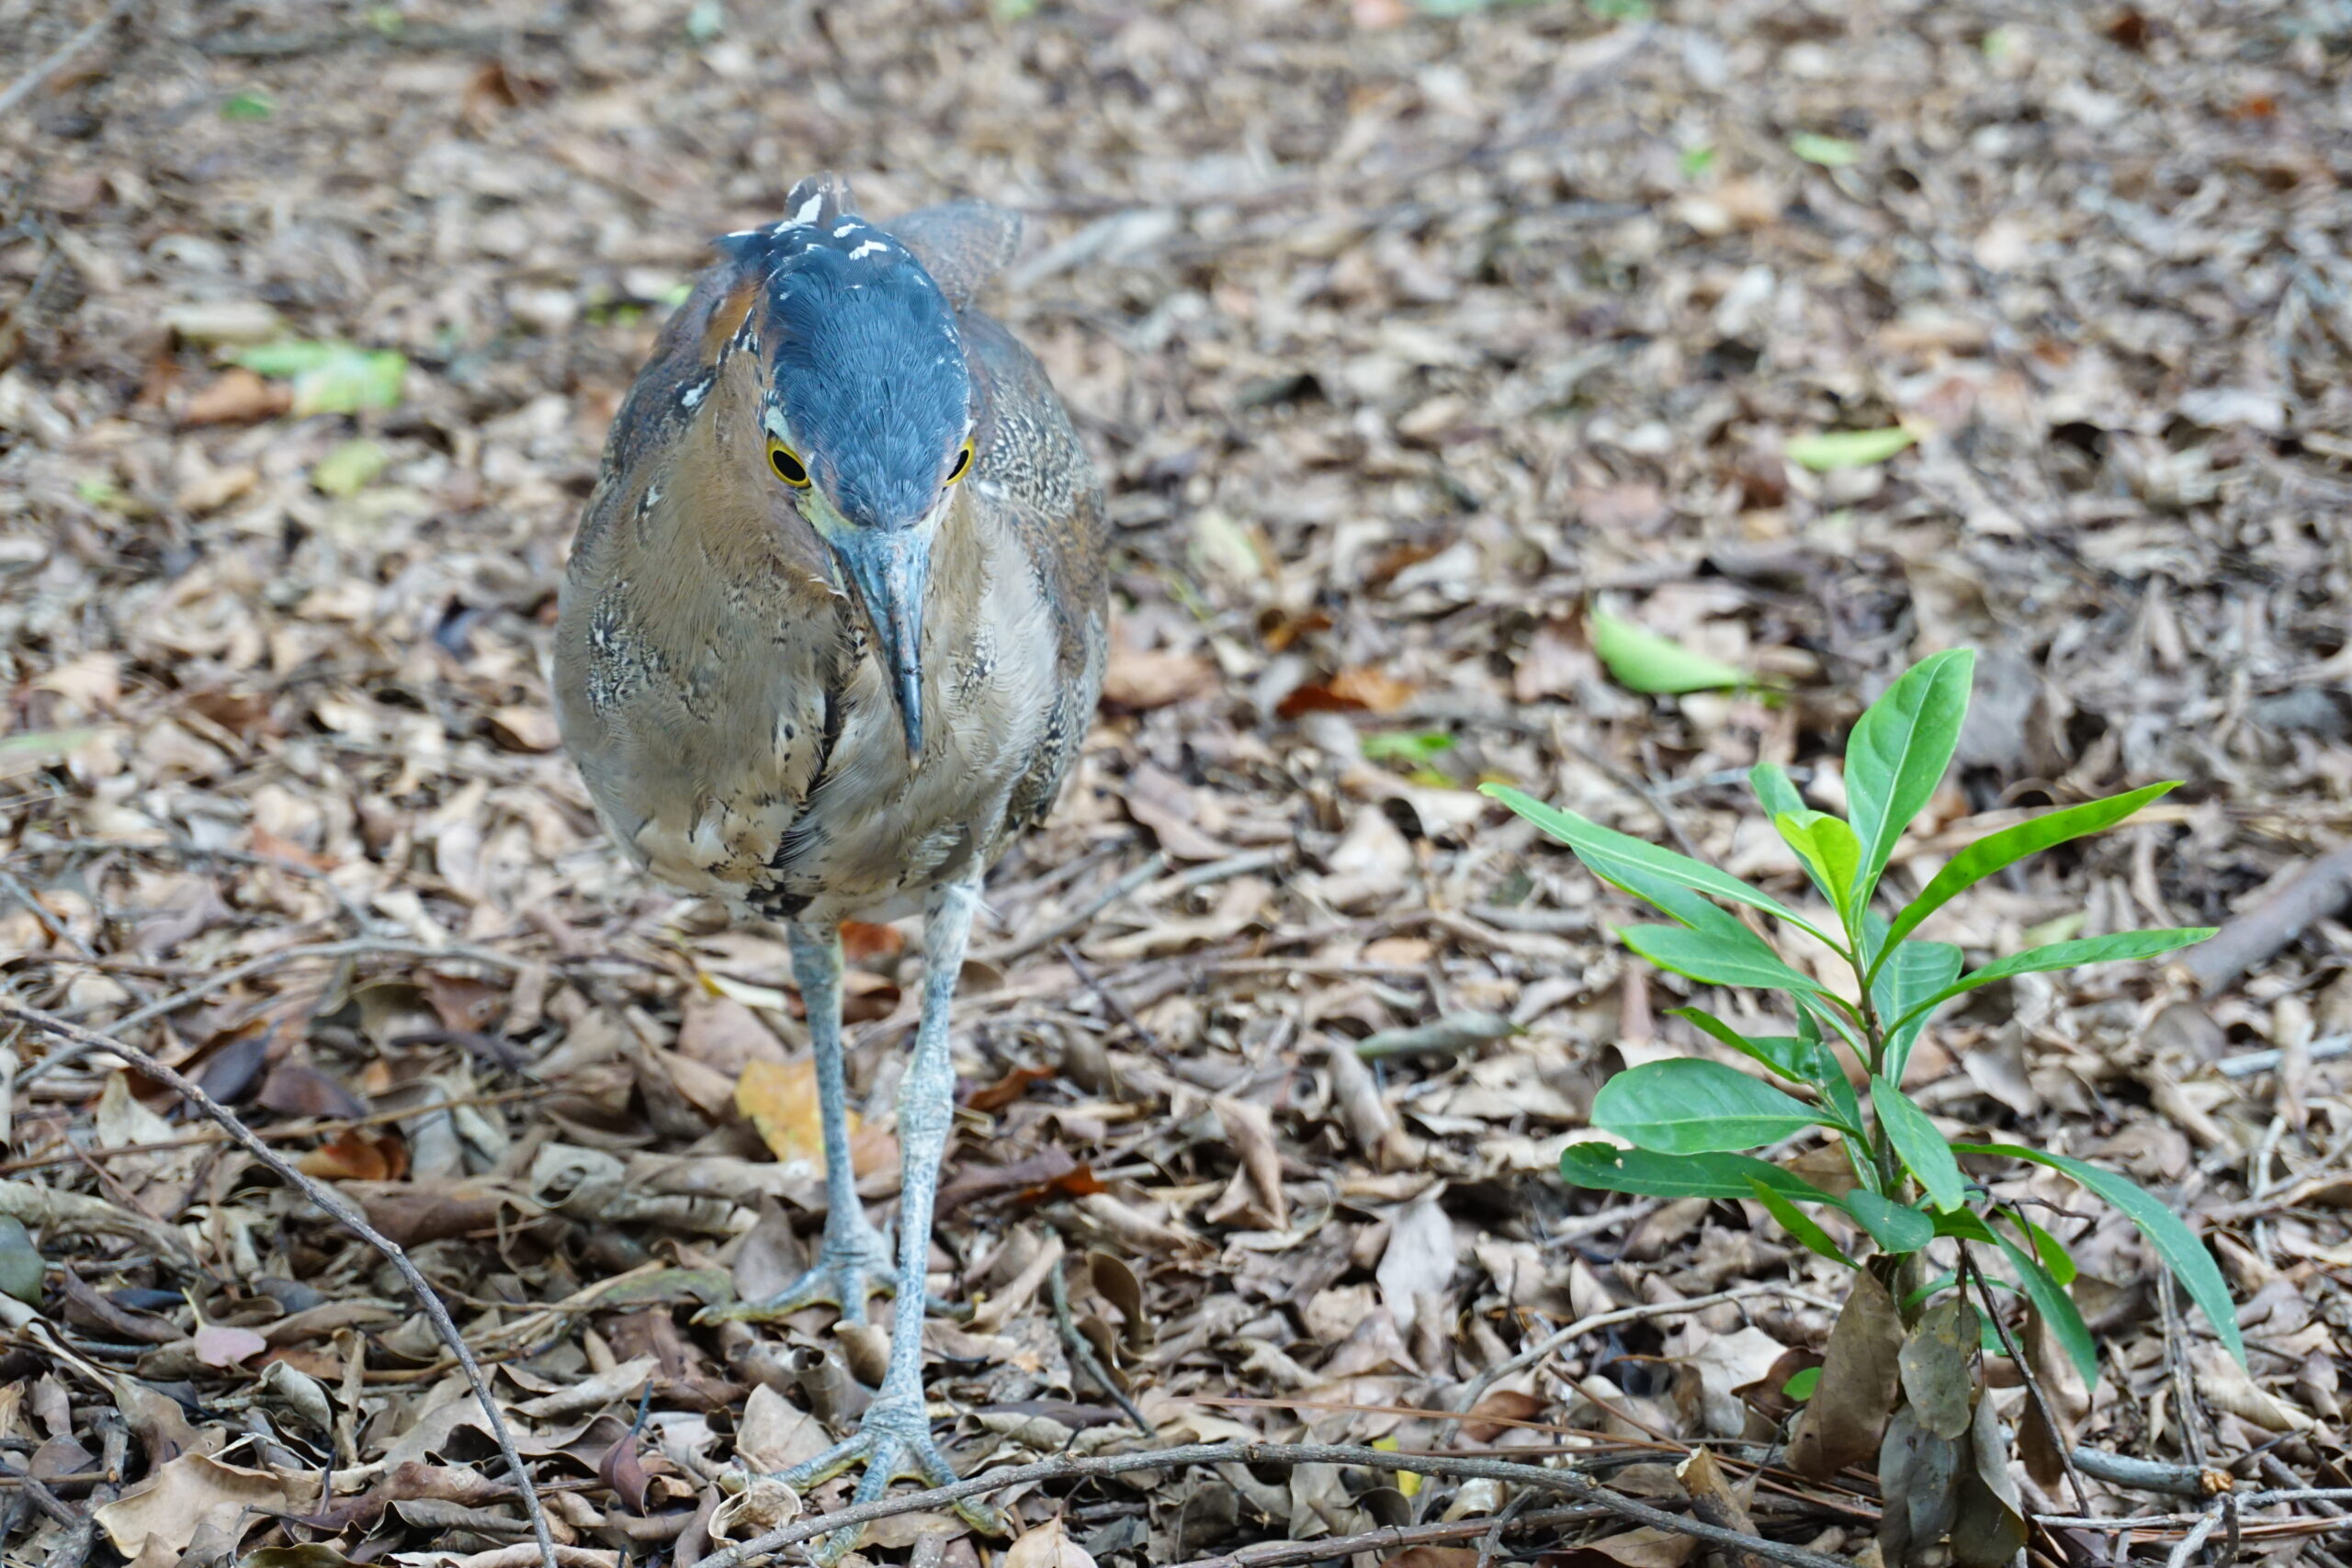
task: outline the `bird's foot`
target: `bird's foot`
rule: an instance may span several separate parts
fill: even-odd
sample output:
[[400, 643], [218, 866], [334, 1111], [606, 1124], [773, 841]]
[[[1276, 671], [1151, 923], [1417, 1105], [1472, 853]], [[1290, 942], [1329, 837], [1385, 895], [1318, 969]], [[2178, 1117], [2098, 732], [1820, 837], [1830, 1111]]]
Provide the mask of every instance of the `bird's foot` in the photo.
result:
[[[856, 1434], [825, 1451], [781, 1473], [776, 1479], [800, 1494], [862, 1463], [865, 1469], [853, 1505], [878, 1501], [897, 1479], [911, 1479], [932, 1487], [951, 1485], [960, 1478], [931, 1435], [929, 1416], [919, 1387], [911, 1392], [894, 1390], [887, 1382], [882, 1395], [866, 1410]], [[999, 1539], [1008, 1533], [1001, 1514], [976, 1497], [956, 1501], [954, 1509], [972, 1529]], [[862, 1531], [851, 1526], [810, 1544], [810, 1561], [828, 1568], [851, 1551]]]
[[894, 1263], [888, 1240], [862, 1217], [837, 1231], [829, 1224], [816, 1261], [800, 1278], [772, 1297], [761, 1302], [739, 1302], [707, 1307], [695, 1315], [697, 1324], [729, 1321], [775, 1322], [813, 1304], [829, 1303], [839, 1306], [842, 1321], [860, 1325], [867, 1322], [867, 1299], [872, 1293], [893, 1294], [895, 1290]]

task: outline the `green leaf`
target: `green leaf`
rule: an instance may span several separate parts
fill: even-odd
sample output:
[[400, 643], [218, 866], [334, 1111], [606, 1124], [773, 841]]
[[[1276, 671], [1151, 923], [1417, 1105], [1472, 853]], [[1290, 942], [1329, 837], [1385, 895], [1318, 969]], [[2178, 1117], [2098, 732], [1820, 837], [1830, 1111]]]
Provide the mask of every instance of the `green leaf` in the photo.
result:
[[1704, 983], [1787, 991], [1821, 992], [1817, 983], [1780, 960], [1759, 939], [1747, 947], [1713, 933], [1682, 926], [1642, 925], [1616, 929], [1615, 935], [1635, 953], [1664, 968]]
[[1455, 746], [1454, 737], [1444, 731], [1391, 731], [1367, 734], [1361, 738], [1360, 747], [1363, 757], [1373, 761], [1391, 761], [1417, 764], [1428, 762]]
[[1492, 784], [1482, 786], [1481, 793], [1500, 802], [1576, 852], [1579, 859], [1600, 877], [1619, 885], [1617, 868], [1627, 867], [1716, 897], [1742, 904], [1787, 921], [1827, 942], [1826, 938], [1772, 897], [1712, 866], [1604, 827], [1576, 813], [1548, 806], [1510, 786]]
[[1677, 162], [1683, 177], [1696, 179], [1709, 171], [1716, 160], [1716, 150], [1711, 146], [1701, 145], [1684, 150]]
[[2053, 1332], [2088, 1386], [2097, 1382], [2098, 1357], [2096, 1343], [2071, 1297], [2041, 1263], [1996, 1230], [1989, 1234], [2018, 1273], [2021, 1291]]
[[257, 90], [247, 89], [232, 95], [222, 102], [220, 112], [222, 118], [233, 122], [258, 122], [269, 120], [275, 113], [274, 104], [266, 95]]
[[388, 409], [398, 405], [407, 368], [405, 355], [391, 350], [367, 351], [347, 344], [288, 341], [249, 348], [233, 356], [233, 362], [268, 378], [293, 380], [293, 412], [297, 416], [323, 412], [352, 412], [366, 409]]
[[1808, 1249], [1823, 1257], [1854, 1268], [1853, 1260], [1845, 1254], [1819, 1224], [1798, 1209], [1787, 1199], [1762, 1181], [1751, 1182], [1754, 1196], [1781, 1226]]
[[2127, 1179], [2076, 1159], [2011, 1145], [1957, 1145], [1957, 1152], [2022, 1159], [2062, 1172], [2128, 1217], [2140, 1230], [2206, 1316], [2233, 1355], [2244, 1364], [2245, 1349], [2228, 1285], [2208, 1251], [2177, 1214]]
[[1879, 968], [1871, 987], [1873, 1006], [1883, 1024], [1890, 1021], [1903, 1021], [1885, 1031], [1886, 1044], [1881, 1067], [1891, 1081], [1901, 1082], [1909, 1055], [1929, 1020], [1927, 1011], [1908, 1018], [1912, 1009], [1952, 983], [1963, 966], [1964, 953], [1953, 944], [1913, 940], [1894, 948]]
[[1934, 794], [1950, 764], [1967, 707], [1974, 655], [1971, 649], [1955, 649], [1931, 656], [1906, 671], [1856, 723], [1847, 747], [1845, 779], [1852, 825], [1862, 844], [1862, 860], [1852, 898], [1855, 907], [1865, 907], [1901, 833]]
[[1828, 1194], [1774, 1165], [1739, 1154], [1666, 1155], [1640, 1149], [1622, 1149], [1599, 1139], [1570, 1143], [1563, 1151], [1560, 1167], [1564, 1179], [1575, 1186], [1632, 1194], [1736, 1200], [1753, 1197], [1752, 1181], [1761, 1181], [1793, 1201], [1824, 1203], [1833, 1201]]
[[2052, 1235], [2015, 1209], [2004, 1210], [2006, 1216], [2030, 1238], [2036, 1254], [2061, 1287], [2070, 1287], [2078, 1276], [2078, 1269], [2069, 1252]]
[[[1809, 809], [1784, 769], [1776, 763], [1759, 762], [1750, 769], [1748, 776], [1751, 790], [1769, 816], [1776, 818], [1785, 814], [1800, 814]], [[1808, 875], [1825, 897], [1837, 901], [1829, 887], [1822, 883], [1820, 876], [1807, 861], [1805, 867]]]
[[324, 494], [344, 498], [356, 493], [378, 478], [390, 462], [390, 455], [379, 443], [363, 438], [344, 443], [332, 449], [313, 466], [311, 476], [313, 486]]
[[1894, 1022], [1897, 1029], [1916, 1017], [1924, 1017], [1944, 1002], [1970, 989], [2022, 974], [2063, 970], [2093, 963], [2146, 959], [2202, 942], [2215, 934], [2216, 928], [2195, 927], [2114, 933], [2107, 936], [2060, 942], [2030, 949], [1962, 976], [1904, 1013]]
[[1783, 840], [1799, 854], [1814, 882], [1829, 895], [1839, 915], [1851, 930], [1851, 898], [1860, 866], [1860, 844], [1853, 830], [1843, 819], [1826, 813], [1801, 808], [1797, 811], [1774, 814], [1773, 822]]
[[1873, 1237], [1883, 1250], [1892, 1255], [1903, 1255], [1921, 1250], [1934, 1238], [1935, 1225], [1930, 1217], [1915, 1208], [1896, 1202], [1878, 1193], [1865, 1189], [1848, 1193], [1840, 1201], [1841, 1207]]
[[1802, 1370], [1788, 1380], [1782, 1392], [1792, 1401], [1803, 1403], [1810, 1399], [1820, 1381], [1822, 1370], [1819, 1366]]
[[1675, 1155], [1747, 1150], [1821, 1122], [1821, 1113], [1784, 1092], [1724, 1064], [1696, 1058], [1651, 1063], [1616, 1074], [1602, 1086], [1592, 1105], [1590, 1122], [1646, 1150]]
[[1596, 609], [1589, 614], [1589, 630], [1594, 650], [1617, 682], [1638, 693], [1668, 694], [1736, 687], [1747, 683], [1747, 676], [1736, 667], [1702, 655], [1635, 624]]
[[1851, 166], [1860, 157], [1860, 148], [1853, 142], [1844, 139], [1810, 132], [1799, 132], [1790, 137], [1788, 144], [1792, 152], [1802, 160], [1826, 167]]
[[1896, 917], [1889, 935], [1898, 941], [1961, 892], [2023, 858], [2070, 840], [2098, 832], [2129, 818], [2145, 805], [2177, 787], [2177, 781], [2168, 781], [2073, 807], [2049, 812], [1988, 835], [1962, 850]]
[[1803, 468], [1816, 472], [1871, 466], [1889, 460], [1914, 444], [1917, 436], [1906, 426], [1897, 426], [1867, 430], [1822, 432], [1792, 438], [1784, 445], [1783, 457]]
[[1951, 1146], [1924, 1111], [1883, 1077], [1874, 1074], [1871, 1080], [1871, 1106], [1896, 1155], [1925, 1189], [1932, 1204], [1948, 1213], [1961, 1209], [1966, 1201], [1967, 1185]]
[[1750, 1057], [1782, 1077], [1804, 1084], [1817, 1084], [1815, 1076], [1821, 1050], [1817, 1041], [1796, 1036], [1746, 1037], [1704, 1010], [1692, 1007], [1670, 1010], [1668, 1016], [1684, 1019], [1717, 1041]]

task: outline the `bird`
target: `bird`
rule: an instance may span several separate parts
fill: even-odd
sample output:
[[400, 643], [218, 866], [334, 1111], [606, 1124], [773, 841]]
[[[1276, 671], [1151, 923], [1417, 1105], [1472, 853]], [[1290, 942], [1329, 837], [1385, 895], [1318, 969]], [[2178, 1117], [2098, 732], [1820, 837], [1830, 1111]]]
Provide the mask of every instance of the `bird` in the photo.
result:
[[[780, 221], [726, 234], [616, 411], [560, 590], [550, 682], [560, 732], [607, 831], [650, 875], [747, 919], [780, 922], [807, 1019], [820, 1104], [828, 1209], [817, 1258], [806, 1275], [770, 1300], [708, 1310], [706, 1316], [768, 1321], [820, 1302], [864, 1324], [870, 1292], [897, 1301], [886, 1374], [856, 1432], [780, 1478], [799, 1491], [864, 1465], [855, 1501], [873, 1501], [900, 1477], [945, 1485], [956, 1472], [931, 1433], [922, 1371], [922, 1325], [936, 1184], [953, 1115], [949, 1013], [987, 870], [1012, 840], [1046, 818], [1081, 747], [1104, 677], [1108, 605], [1103, 493], [1084, 445], [1040, 363], [973, 299], [1017, 252], [1019, 216], [979, 199], [922, 208], [885, 227], [858, 215], [846, 182], [828, 173], [795, 185]], [[925, 926], [920, 1020], [898, 1107], [901, 1166], [896, 1254], [861, 1208], [851, 1168], [842, 1041], [842, 920], [891, 920], [921, 909]], [[973, 1500], [957, 1507], [976, 1529], [1002, 1534], [995, 1510]], [[847, 1530], [825, 1543], [829, 1561], [854, 1542]]]

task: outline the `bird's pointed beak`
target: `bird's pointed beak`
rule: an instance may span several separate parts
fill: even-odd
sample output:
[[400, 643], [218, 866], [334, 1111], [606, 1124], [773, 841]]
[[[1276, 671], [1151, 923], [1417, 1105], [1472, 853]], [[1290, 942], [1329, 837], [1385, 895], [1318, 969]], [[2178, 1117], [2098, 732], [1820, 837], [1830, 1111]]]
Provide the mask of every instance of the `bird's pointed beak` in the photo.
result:
[[930, 551], [930, 529], [918, 525], [895, 528], [870, 527], [847, 529], [834, 538], [834, 550], [852, 588], [863, 604], [880, 646], [878, 651], [901, 719], [910, 766], [919, 766], [922, 749], [921, 642]]

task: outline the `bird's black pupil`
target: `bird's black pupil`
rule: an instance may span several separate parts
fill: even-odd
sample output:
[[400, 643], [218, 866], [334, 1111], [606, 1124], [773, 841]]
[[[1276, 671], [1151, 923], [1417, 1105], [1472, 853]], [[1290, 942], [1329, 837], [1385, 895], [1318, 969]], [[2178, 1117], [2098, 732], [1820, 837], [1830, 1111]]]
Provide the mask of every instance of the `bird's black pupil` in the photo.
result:
[[773, 467], [779, 477], [789, 482], [797, 484], [806, 479], [806, 471], [802, 464], [791, 454], [780, 447], [772, 452]]
[[969, 464], [972, 455], [971, 448], [967, 446], [959, 450], [949, 477], [952, 479], [960, 478]]

